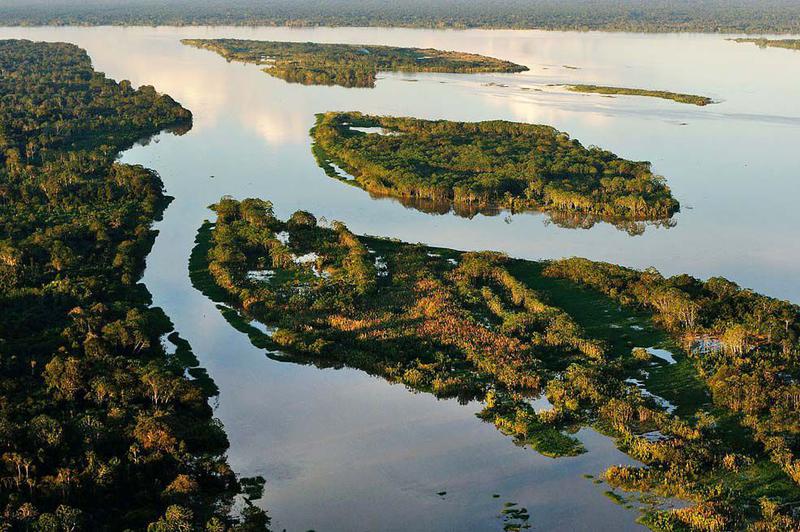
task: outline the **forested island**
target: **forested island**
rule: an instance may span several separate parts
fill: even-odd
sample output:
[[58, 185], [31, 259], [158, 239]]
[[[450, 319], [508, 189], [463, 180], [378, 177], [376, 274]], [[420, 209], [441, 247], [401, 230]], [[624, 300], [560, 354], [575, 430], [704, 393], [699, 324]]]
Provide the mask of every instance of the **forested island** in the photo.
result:
[[573, 92], [590, 93], [606, 95], [625, 95], [649, 97], [671, 100], [680, 103], [690, 104], [700, 106], [706, 106], [715, 102], [709, 97], [667, 91], [657, 90], [604, 86], [580, 84], [568, 85], [567, 89]]
[[377, 74], [381, 72], [435, 72], [458, 73], [520, 72], [529, 70], [524, 66], [482, 55], [432, 49], [408, 48], [386, 46], [246, 40], [230, 39], [183, 39], [183, 44], [213, 51], [229, 60], [267, 66], [263, 70], [268, 74], [291, 83], [310, 85], [338, 85], [346, 87], [374, 87]]
[[[583, 453], [581, 445], [566, 432], [586, 423], [615, 438], [619, 448], [645, 465], [610, 467], [601, 479], [613, 488], [649, 496], [679, 497], [692, 503], [680, 509], [646, 508], [640, 520], [654, 530], [793, 530], [800, 525], [794, 513], [800, 494], [795, 442], [800, 428], [797, 405], [800, 308], [757, 294], [718, 277], [704, 282], [682, 274], [667, 279], [654, 270], [639, 271], [580, 259], [539, 262], [515, 260], [497, 252], [462, 252], [352, 234], [342, 222], [320, 222], [309, 212], [297, 211], [284, 221], [277, 218], [268, 200], [222, 198], [214, 207], [217, 222], [202, 227], [190, 264], [193, 284], [218, 302], [227, 318], [274, 358], [324, 367], [351, 366], [425, 393], [484, 402], [479, 417], [523, 444], [554, 457]], [[676, 359], [665, 359], [647, 346], [659, 341], [670, 342]], [[546, 408], [534, 409], [531, 402], [543, 396], [548, 402]], [[615, 500], [631, 501], [616, 493]]]
[[[149, 307], [150, 295], [138, 281], [155, 234], [151, 227], [168, 203], [158, 174], [145, 168], [115, 162], [117, 154], [138, 140], [167, 128], [185, 130], [191, 127], [192, 113], [148, 85], [135, 89], [126, 80], [118, 83], [93, 70], [88, 54], [72, 44], [0, 40], [0, 320], [0, 528], [7, 530], [265, 530], [268, 517], [261, 511], [247, 505], [242, 524], [229, 514], [240, 484], [224, 458], [229, 442], [207, 401], [214, 388], [162, 310]], [[168, 353], [161, 341], [167, 334], [175, 353]]]
[[[319, 114], [311, 132], [318, 161], [328, 175], [357, 185], [371, 192], [429, 203], [452, 205], [456, 213], [470, 215], [481, 209], [500, 207], [515, 210], [535, 209], [560, 213], [576, 213], [618, 222], [649, 220], [668, 220], [680, 207], [662, 178], [653, 174], [649, 163], [625, 160], [608, 151], [595, 147], [585, 147], [565, 133], [548, 126], [502, 121], [470, 122], [434, 121], [413, 118], [365, 115], [356, 112]], [[334, 164], [349, 173], [351, 178], [339, 174]]]
[[800, 5], [790, 0], [606, 0], [482, 0], [449, 0], [443, 3], [423, 0], [83, 0], [4, 0], [0, 6], [0, 20], [9, 25], [212, 25], [341, 26], [363, 27], [368, 26], [440, 28], [502, 28], [588, 31], [750, 33], [800, 33]]
[[777, 39], [755, 38], [738, 38], [733, 40], [735, 43], [751, 43], [763, 48], [781, 48], [793, 50], [800, 50], [800, 39]]

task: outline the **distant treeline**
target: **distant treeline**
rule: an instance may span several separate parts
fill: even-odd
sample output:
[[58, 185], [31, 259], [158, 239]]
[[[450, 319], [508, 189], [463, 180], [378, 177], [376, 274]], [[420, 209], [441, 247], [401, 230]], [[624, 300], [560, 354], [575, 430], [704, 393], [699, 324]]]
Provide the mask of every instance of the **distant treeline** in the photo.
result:
[[519, 72], [529, 70], [524, 66], [482, 55], [460, 52], [429, 49], [366, 45], [226, 39], [183, 39], [183, 44], [213, 51], [230, 61], [236, 61], [264, 65], [264, 72], [288, 82], [309, 85], [338, 85], [348, 87], [374, 87], [376, 76], [380, 71], [471, 73], [504, 72]]
[[70, 1], [66, 0], [5, 0], [0, 7], [0, 20], [9, 25], [67, 24], [72, 25], [203, 25], [208, 24], [322, 26], [382, 26], [466, 28], [470, 27], [663, 32], [800, 33], [800, 4], [791, 0], [483, 0], [398, 1], [380, 0], [99, 0]]

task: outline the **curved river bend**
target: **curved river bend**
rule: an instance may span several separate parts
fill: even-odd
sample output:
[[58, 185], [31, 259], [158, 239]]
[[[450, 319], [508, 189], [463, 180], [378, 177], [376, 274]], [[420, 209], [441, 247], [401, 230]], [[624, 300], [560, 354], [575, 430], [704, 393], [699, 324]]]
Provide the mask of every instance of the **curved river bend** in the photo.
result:
[[[797, 147], [800, 143], [800, 53], [737, 45], [715, 35], [647, 35], [518, 31], [451, 31], [388, 29], [178, 28], [0, 28], [0, 37], [71, 41], [87, 49], [99, 71], [168, 93], [194, 112], [194, 128], [181, 138], [166, 134], [124, 153], [124, 160], [157, 169], [175, 200], [165, 214], [144, 278], [156, 305], [163, 307], [222, 391], [215, 408], [231, 439], [230, 462], [240, 475], [263, 475], [268, 480], [264, 503], [277, 530], [501, 530], [498, 514], [504, 502], [513, 500], [528, 509], [533, 527], [548, 530], [635, 530], [635, 513], [610, 502], [584, 474], [597, 474], [610, 464], [629, 461], [607, 439], [586, 428], [579, 433], [589, 452], [579, 457], [552, 460], [520, 447], [473, 416], [479, 406], [437, 400], [350, 370], [324, 370], [272, 361], [225, 321], [213, 304], [191, 286], [186, 266], [197, 228], [211, 214], [205, 207], [223, 195], [271, 198], [282, 217], [299, 208], [346, 222], [351, 230], [462, 249], [500, 249], [520, 258], [547, 258], [577, 255], [640, 267], [655, 266], [668, 274], [723, 275], [743, 285], [782, 298], [800, 302], [800, 264]], [[463, 219], [450, 214], [434, 216], [406, 209], [393, 200], [372, 200], [367, 194], [323, 175], [311, 156], [308, 132], [318, 111], [346, 110], [460, 120], [504, 119], [551, 124], [585, 143], [599, 145], [627, 158], [653, 161], [655, 171], [665, 176], [684, 208], [674, 228], [651, 228], [634, 238], [604, 223], [587, 230], [560, 229], [538, 214]], [[294, 86], [265, 75], [255, 66], [227, 63], [215, 54], [179, 45], [183, 37], [226, 37], [384, 44], [479, 52], [530, 66], [531, 72], [514, 75], [382, 75], [375, 89]], [[550, 85], [580, 82], [661, 89], [707, 95], [721, 103], [703, 108], [644, 98], [572, 94]]]

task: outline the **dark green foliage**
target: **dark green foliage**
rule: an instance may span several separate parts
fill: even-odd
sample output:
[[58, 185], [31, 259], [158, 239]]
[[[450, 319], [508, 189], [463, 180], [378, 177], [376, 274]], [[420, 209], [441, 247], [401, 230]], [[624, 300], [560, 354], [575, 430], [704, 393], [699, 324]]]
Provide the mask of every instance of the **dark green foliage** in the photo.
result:
[[[144, 86], [134, 90], [128, 81], [116, 82], [94, 71], [87, 53], [71, 44], [53, 43], [47, 46], [29, 41], [0, 40], [0, 92], [3, 112], [0, 124], [0, 152], [8, 158], [7, 150], [14, 150], [24, 163], [61, 164], [60, 158], [69, 157], [67, 152], [85, 148], [93, 153], [84, 152], [76, 155], [93, 155], [96, 151], [100, 157], [107, 157], [110, 150], [167, 127], [190, 127], [191, 113], [177, 104], [167, 95], [158, 94], [152, 86]], [[12, 157], [6, 164], [16, 164], [19, 160]]]
[[0, 527], [24, 530], [101, 530], [142, 529], [155, 522], [198, 528], [210, 520], [226, 526], [231, 498], [238, 490], [238, 482], [224, 459], [228, 438], [213, 417], [202, 387], [183, 373], [193, 363], [188, 344], [175, 333], [169, 337], [178, 349], [174, 356], [166, 354], [161, 341], [173, 326], [160, 309], [149, 308], [149, 294], [137, 282], [155, 234], [149, 226], [167, 204], [158, 175], [146, 168], [115, 163], [117, 153], [145, 135], [152, 135], [167, 127], [190, 128], [191, 113], [151, 87], [133, 89], [128, 82], [117, 83], [94, 71], [85, 52], [73, 45], [2, 40], [0, 50], [0, 326]]
[[0, 17], [6, 24], [177, 25], [227, 25], [348, 26], [396, 26], [437, 28], [448, 27], [535, 28], [569, 30], [593, 30], [670, 32], [675, 31], [745, 33], [800, 33], [800, 7], [791, 0], [483, 0], [307, 0], [83, 0], [5, 0], [0, 8]]
[[489, 57], [473, 54], [427, 49], [364, 45], [261, 41], [228, 39], [183, 39], [183, 44], [213, 51], [230, 60], [265, 65], [264, 72], [289, 82], [310, 85], [339, 85], [347, 87], [374, 87], [376, 76], [381, 71], [474, 73], [489, 72], [516, 72], [527, 71], [527, 67]]
[[[680, 207], [662, 178], [651, 173], [650, 163], [629, 161], [596, 147], [586, 148], [566, 134], [548, 126], [498, 121], [471, 123], [374, 116], [352, 112], [320, 114], [312, 133], [320, 163], [330, 171], [330, 158], [354, 176], [359, 185], [371, 192], [427, 201], [452, 203], [459, 212], [494, 206], [576, 213], [615, 221], [656, 220], [668, 219]], [[352, 128], [357, 126], [384, 128], [383, 132], [365, 133]]]
[[575, 92], [603, 94], [604, 95], [627, 95], [651, 97], [670, 100], [677, 102], [701, 106], [705, 106], [714, 103], [712, 99], [704, 96], [670, 92], [658, 90], [642, 89], [578, 84], [580, 85], [567, 85], [568, 90]]

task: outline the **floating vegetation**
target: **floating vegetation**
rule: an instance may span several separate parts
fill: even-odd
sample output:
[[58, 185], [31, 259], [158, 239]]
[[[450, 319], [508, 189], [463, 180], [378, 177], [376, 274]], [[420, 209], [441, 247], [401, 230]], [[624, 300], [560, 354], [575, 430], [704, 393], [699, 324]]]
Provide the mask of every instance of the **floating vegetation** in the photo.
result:
[[626, 503], [626, 499], [618, 494], [612, 490], [606, 490], [604, 493], [605, 496], [611, 500], [616, 504], [620, 505], [624, 505]]
[[503, 523], [503, 530], [507, 532], [518, 532], [522, 530], [526, 530], [531, 528], [531, 524], [529, 523], [530, 517], [527, 508], [519, 507], [517, 503], [507, 502], [503, 504], [503, 508], [498, 516]]
[[[490, 253], [463, 254], [355, 236], [341, 223], [322, 228], [311, 214], [299, 211], [284, 223], [274, 217], [270, 203], [259, 200], [234, 201], [226, 198], [214, 206], [218, 214], [217, 224], [202, 231], [197, 250], [205, 249], [206, 274], [199, 270], [193, 275], [204, 285], [203, 276], [210, 274], [216, 286], [223, 290], [222, 299], [237, 305], [245, 318], [233, 317], [238, 327], [269, 349], [281, 349], [300, 360], [323, 366], [347, 364], [441, 397], [479, 398], [487, 404], [479, 416], [516, 440], [549, 456], [575, 455], [585, 450], [575, 438], [563, 433], [558, 420], [544, 421], [531, 405], [529, 397], [541, 397], [543, 384], [550, 371], [536, 353], [564, 364], [571, 360], [603, 358], [603, 345], [582, 336], [581, 330], [566, 313], [542, 301], [539, 295], [524, 286], [505, 269], [508, 258]], [[252, 319], [269, 326], [269, 335], [255, 334]], [[267, 268], [276, 273], [265, 280], [249, 273]], [[192, 263], [200, 265], [203, 251], [193, 252]]]

